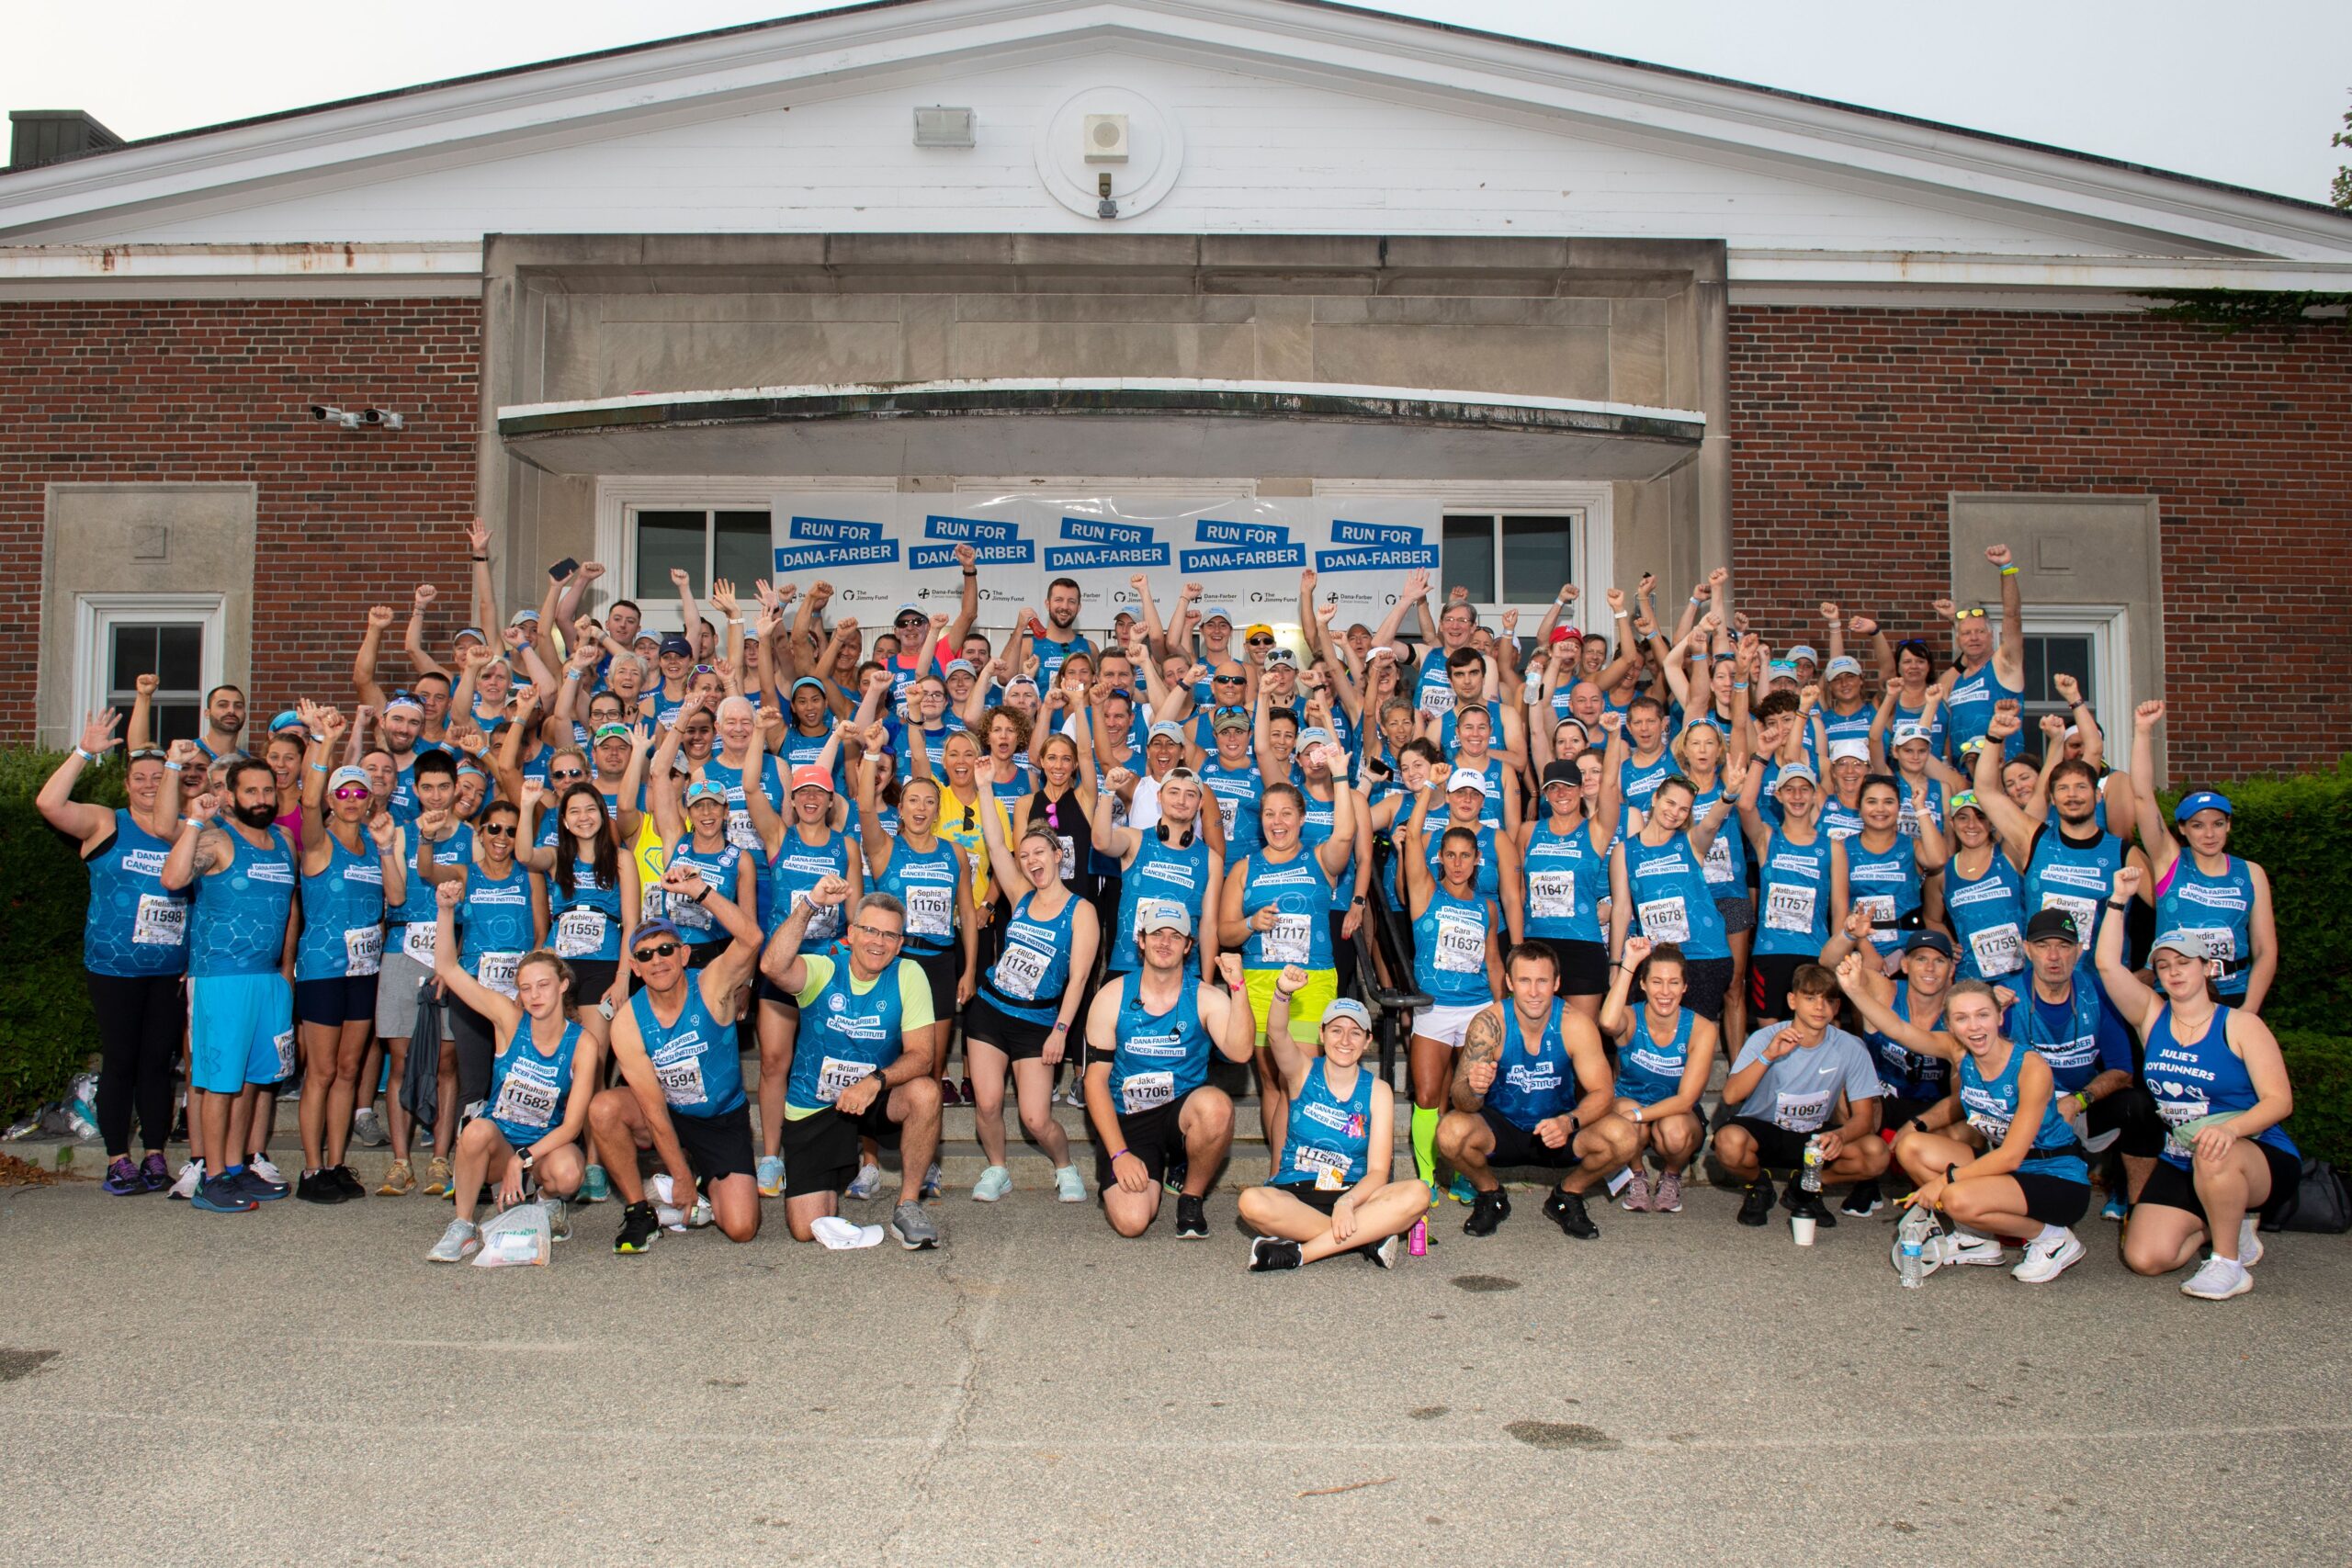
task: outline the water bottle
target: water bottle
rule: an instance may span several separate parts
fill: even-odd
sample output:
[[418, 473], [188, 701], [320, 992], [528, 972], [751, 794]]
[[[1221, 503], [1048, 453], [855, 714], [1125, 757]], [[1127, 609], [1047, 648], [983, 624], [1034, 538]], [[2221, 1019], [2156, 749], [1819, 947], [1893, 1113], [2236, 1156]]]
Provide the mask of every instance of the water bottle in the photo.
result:
[[1801, 1190], [1809, 1194], [1818, 1194], [1822, 1190], [1821, 1171], [1822, 1158], [1820, 1134], [1810, 1136], [1804, 1147], [1800, 1180]]
[[1416, 1220], [1408, 1235], [1408, 1251], [1409, 1256], [1418, 1258], [1427, 1256], [1427, 1223], [1425, 1218]]
[[1902, 1288], [1916, 1289], [1921, 1285], [1925, 1272], [1923, 1251], [1926, 1239], [1934, 1228], [1933, 1222], [1922, 1207], [1915, 1204], [1906, 1213], [1898, 1229], [1898, 1268]]

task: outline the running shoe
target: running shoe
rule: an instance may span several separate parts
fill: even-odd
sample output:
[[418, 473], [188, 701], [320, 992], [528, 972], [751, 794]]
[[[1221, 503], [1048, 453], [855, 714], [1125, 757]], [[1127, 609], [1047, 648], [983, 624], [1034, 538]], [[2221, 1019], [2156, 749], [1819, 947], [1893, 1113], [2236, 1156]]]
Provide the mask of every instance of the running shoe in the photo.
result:
[[318, 1204], [337, 1204], [345, 1201], [346, 1196], [329, 1170], [322, 1169], [302, 1173], [295, 1190], [298, 1201]]
[[1299, 1243], [1286, 1238], [1261, 1236], [1252, 1240], [1248, 1270], [1252, 1272], [1296, 1270], [1303, 1266], [1303, 1251]]
[[2052, 1281], [2085, 1256], [2086, 1248], [2071, 1229], [2062, 1228], [2055, 1236], [2034, 1240], [2026, 1247], [2023, 1259], [2012, 1271], [2013, 1277], [2021, 1282], [2035, 1284]]
[[447, 1197], [452, 1190], [452, 1175], [449, 1161], [436, 1153], [429, 1161], [427, 1178], [423, 1191], [428, 1197]]
[[1619, 1206], [1628, 1213], [1648, 1213], [1652, 1206], [1651, 1190], [1645, 1172], [1631, 1171]]
[[549, 1223], [551, 1242], [559, 1242], [571, 1239], [572, 1233], [572, 1204], [565, 1199], [548, 1199], [546, 1203]]
[[695, 1229], [706, 1228], [714, 1223], [713, 1210], [707, 1199], [698, 1194], [691, 1209], [683, 1209], [665, 1203], [656, 1203], [656, 1218], [663, 1229], [681, 1234]]
[[1067, 1203], [1083, 1202], [1086, 1199], [1086, 1189], [1082, 1176], [1075, 1165], [1059, 1168], [1054, 1172], [1057, 1201]]
[[384, 1147], [390, 1143], [390, 1134], [383, 1119], [372, 1106], [363, 1106], [355, 1114], [352, 1134], [352, 1138], [365, 1147]]
[[970, 1079], [967, 1077], [960, 1081], [959, 1089], [962, 1102], [967, 1105], [977, 1106], [977, 1100]]
[[1555, 1222], [1569, 1238], [1581, 1240], [1596, 1239], [1600, 1235], [1598, 1225], [1589, 1217], [1583, 1195], [1555, 1189], [1543, 1206], [1544, 1214]]
[[641, 1201], [625, 1207], [621, 1225], [614, 1245], [614, 1252], [621, 1254], [639, 1254], [650, 1250], [661, 1228], [655, 1206], [650, 1201]]
[[169, 1198], [175, 1200], [192, 1200], [206, 1178], [204, 1164], [201, 1160], [190, 1160], [183, 1164], [168, 1191]]
[[264, 1154], [256, 1154], [247, 1161], [247, 1169], [258, 1175], [268, 1185], [283, 1188], [289, 1187], [279, 1168]]
[[292, 1190], [289, 1185], [277, 1179], [263, 1168], [266, 1162], [259, 1162], [249, 1166], [235, 1179], [241, 1190], [258, 1201], [272, 1201], [288, 1197]]
[[102, 1183], [102, 1191], [114, 1196], [142, 1195], [150, 1190], [139, 1169], [127, 1154], [112, 1159]]
[[1361, 1249], [1361, 1256], [1370, 1264], [1383, 1269], [1393, 1269], [1396, 1266], [1396, 1258], [1398, 1248], [1398, 1237], [1392, 1235], [1385, 1238], [1375, 1247]]
[[322, 1173], [333, 1180], [346, 1199], [364, 1198], [368, 1190], [346, 1164], [327, 1168]]
[[384, 1181], [377, 1188], [377, 1194], [383, 1196], [401, 1196], [410, 1194], [415, 1189], [415, 1179], [410, 1162], [404, 1159], [390, 1161]]
[[918, 1202], [901, 1202], [895, 1207], [888, 1234], [909, 1250], [924, 1250], [937, 1247], [941, 1234], [929, 1214]]
[[220, 1213], [250, 1213], [258, 1207], [258, 1201], [247, 1192], [237, 1179], [224, 1175], [202, 1180], [190, 1201], [192, 1207], [201, 1212]]
[[882, 1174], [877, 1165], [867, 1163], [861, 1166], [855, 1177], [844, 1190], [844, 1196], [854, 1200], [868, 1201], [878, 1195], [882, 1182]]
[[1652, 1197], [1651, 1208], [1653, 1213], [1681, 1213], [1682, 1208], [1682, 1186], [1680, 1173], [1669, 1170], [1659, 1174]]
[[1952, 1266], [1996, 1266], [2003, 1262], [2004, 1247], [1998, 1239], [1965, 1232], [1956, 1232], [1939, 1238], [1931, 1238], [1929, 1245], [1937, 1246], [1941, 1264]]
[[2210, 1257], [2197, 1272], [2180, 1287], [2182, 1293], [2200, 1300], [2222, 1301], [2245, 1293], [2254, 1288], [2251, 1274], [2240, 1263], [2217, 1257]]
[[1478, 1192], [1463, 1227], [1464, 1234], [1476, 1236], [1491, 1235], [1510, 1216], [1510, 1205], [1507, 1195], [1499, 1187], [1492, 1190]]
[[1013, 1182], [1008, 1168], [1000, 1165], [991, 1165], [984, 1169], [972, 1190], [971, 1196], [975, 1201], [995, 1202], [1006, 1196], [1012, 1190]]
[[1446, 1188], [1447, 1194], [1456, 1201], [1467, 1205], [1474, 1203], [1476, 1197], [1476, 1190], [1458, 1172]]
[[1189, 1160], [1181, 1156], [1168, 1164], [1162, 1178], [1164, 1190], [1171, 1194], [1180, 1194], [1189, 1173]]
[[1738, 1224], [1759, 1228], [1766, 1224], [1774, 1201], [1775, 1192], [1769, 1178], [1760, 1178], [1746, 1186], [1741, 1208], [1736, 1217]]
[[150, 1150], [141, 1167], [141, 1184], [150, 1191], [164, 1190], [172, 1185], [173, 1178], [165, 1158], [161, 1151]]
[[1877, 1213], [1883, 1203], [1878, 1180], [1871, 1179], [1855, 1183], [1839, 1207], [1839, 1213], [1850, 1217], [1866, 1218]]
[[2106, 1201], [2101, 1209], [2101, 1218], [2107, 1222], [2122, 1223], [2127, 1219], [2129, 1212], [2128, 1205], [2120, 1196], [2111, 1194]]
[[759, 1194], [763, 1198], [775, 1198], [783, 1196], [785, 1186], [785, 1165], [780, 1156], [761, 1156], [756, 1164], [756, 1184]]
[[1179, 1239], [1205, 1239], [1208, 1235], [1204, 1197], [1180, 1193], [1176, 1205], [1176, 1235]]
[[942, 1105], [951, 1107], [964, 1103], [956, 1080], [952, 1078], [943, 1078], [938, 1081]]
[[939, 1163], [933, 1159], [928, 1166], [921, 1187], [920, 1197], [926, 1201], [936, 1199], [942, 1191], [943, 1174]]
[[464, 1261], [481, 1248], [478, 1226], [470, 1221], [452, 1218], [448, 1223], [442, 1235], [427, 1255], [428, 1262], [457, 1263]]
[[586, 1166], [578, 1199], [583, 1204], [597, 1204], [607, 1201], [610, 1196], [609, 1178], [601, 1164], [592, 1162]]
[[2241, 1267], [2249, 1269], [2259, 1263], [2263, 1258], [2265, 1248], [2259, 1235], [2255, 1215], [2247, 1214], [2242, 1218], [2238, 1238], [2237, 1261]]

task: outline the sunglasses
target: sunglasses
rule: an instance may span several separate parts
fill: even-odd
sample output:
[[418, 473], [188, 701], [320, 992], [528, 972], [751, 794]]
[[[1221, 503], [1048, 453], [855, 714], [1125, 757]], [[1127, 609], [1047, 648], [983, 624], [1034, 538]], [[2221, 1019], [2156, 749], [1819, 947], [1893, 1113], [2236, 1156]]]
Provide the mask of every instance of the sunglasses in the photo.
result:
[[372, 793], [368, 787], [353, 785], [339, 788], [334, 792], [334, 798], [339, 801], [367, 799]]
[[853, 925], [851, 929], [858, 933], [885, 942], [896, 942], [903, 941], [903, 931], [888, 931], [861, 922]]
[[149, 761], [168, 761], [168, 753], [164, 750], [149, 747], [144, 747], [130, 751], [126, 761], [132, 762]]
[[1275, 640], [1271, 637], [1257, 636], [1247, 638], [1248, 646], [1254, 647], [1271, 647]]
[[560, 784], [582, 781], [586, 775], [582, 770], [576, 770], [551, 771], [548, 775], [550, 782]]
[[1984, 618], [1988, 613], [1981, 606], [1959, 610], [1955, 613], [1954, 619], [1960, 621], [1974, 618]]
[[976, 807], [967, 804], [963, 809], [962, 828], [967, 830], [972, 830], [977, 826]]
[[1219, 683], [1246, 684], [1246, 676], [1238, 674], [1231, 676], [1220, 675], [1211, 677], [1213, 683]]
[[673, 941], [663, 941], [645, 948], [633, 950], [632, 956], [637, 962], [648, 962], [673, 955], [682, 950], [682, 944]]
[[513, 824], [486, 824], [477, 829], [482, 836], [489, 837], [510, 838], [514, 836], [517, 828]]

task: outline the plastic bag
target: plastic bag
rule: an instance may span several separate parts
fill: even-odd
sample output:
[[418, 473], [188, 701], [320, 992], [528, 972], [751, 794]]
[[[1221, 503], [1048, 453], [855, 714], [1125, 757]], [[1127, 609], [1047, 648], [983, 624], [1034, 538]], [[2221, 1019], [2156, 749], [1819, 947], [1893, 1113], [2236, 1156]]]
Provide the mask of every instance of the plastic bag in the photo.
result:
[[552, 1246], [550, 1221], [546, 1205], [539, 1202], [528, 1202], [508, 1209], [483, 1224], [480, 1229], [481, 1248], [470, 1260], [475, 1267], [492, 1268], [526, 1265], [545, 1265], [550, 1261]]

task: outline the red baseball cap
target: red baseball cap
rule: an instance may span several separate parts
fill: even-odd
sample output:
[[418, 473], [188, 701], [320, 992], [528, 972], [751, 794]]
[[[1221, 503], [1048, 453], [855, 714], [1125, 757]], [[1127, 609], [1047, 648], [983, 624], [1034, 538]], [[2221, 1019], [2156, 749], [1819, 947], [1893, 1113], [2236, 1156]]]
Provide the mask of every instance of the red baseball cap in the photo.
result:
[[830, 771], [822, 766], [811, 763], [798, 766], [791, 772], [789, 783], [790, 792], [795, 793], [803, 788], [820, 788], [830, 794], [834, 792], [833, 779]]

